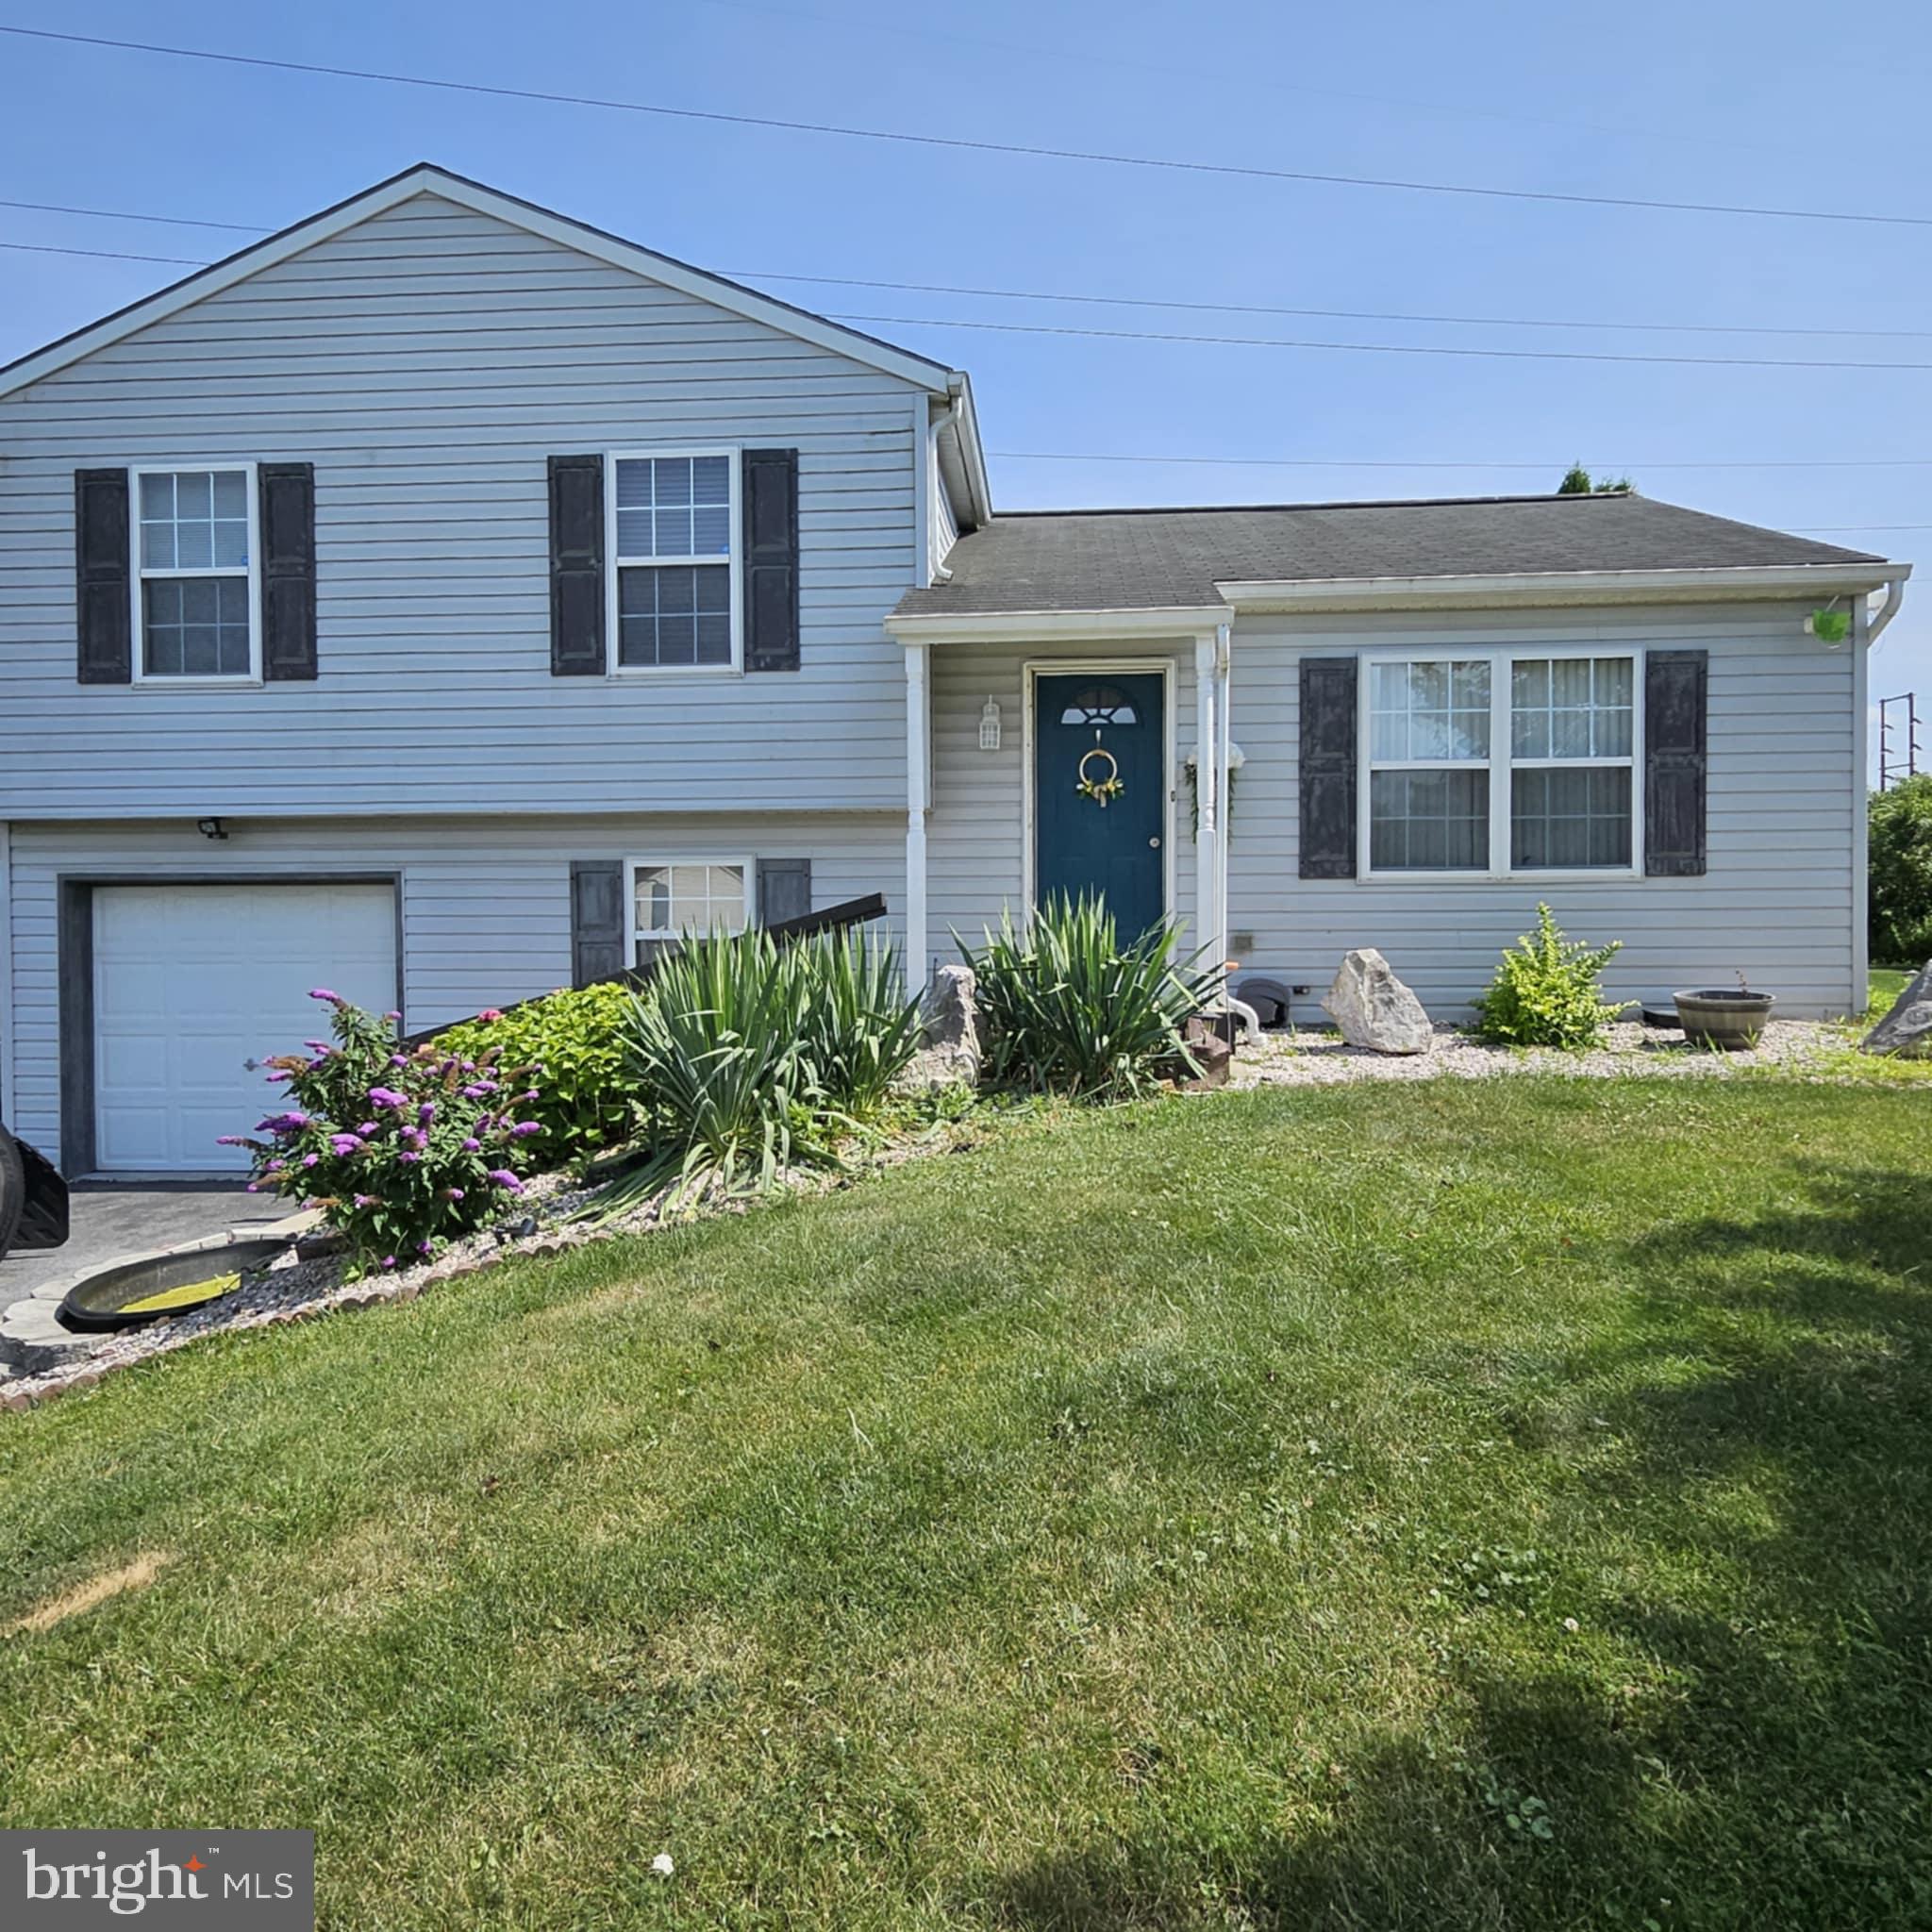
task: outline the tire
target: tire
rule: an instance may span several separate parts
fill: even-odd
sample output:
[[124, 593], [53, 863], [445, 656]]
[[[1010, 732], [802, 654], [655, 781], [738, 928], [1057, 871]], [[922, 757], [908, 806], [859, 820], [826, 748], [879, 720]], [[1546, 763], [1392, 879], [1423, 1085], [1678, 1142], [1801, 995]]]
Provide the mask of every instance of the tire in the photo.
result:
[[4, 1127], [0, 1127], [0, 1258], [4, 1258], [11, 1246], [25, 1204], [26, 1185], [24, 1165], [17, 1145]]

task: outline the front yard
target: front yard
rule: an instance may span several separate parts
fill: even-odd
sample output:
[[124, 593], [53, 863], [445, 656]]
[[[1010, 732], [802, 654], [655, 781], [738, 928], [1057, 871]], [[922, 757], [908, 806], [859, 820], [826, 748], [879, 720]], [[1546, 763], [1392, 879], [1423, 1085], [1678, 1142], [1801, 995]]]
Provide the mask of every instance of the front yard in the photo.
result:
[[1932, 1921], [1932, 1173], [1919, 1088], [1524, 1078], [1229, 1095], [1024, 1124], [853, 1190], [495, 1271], [399, 1307], [205, 1344], [0, 1426], [0, 1780], [8, 1824], [313, 1824], [324, 1924], [364, 1932], [424, 1926], [1153, 1927], [1905, 1926]]

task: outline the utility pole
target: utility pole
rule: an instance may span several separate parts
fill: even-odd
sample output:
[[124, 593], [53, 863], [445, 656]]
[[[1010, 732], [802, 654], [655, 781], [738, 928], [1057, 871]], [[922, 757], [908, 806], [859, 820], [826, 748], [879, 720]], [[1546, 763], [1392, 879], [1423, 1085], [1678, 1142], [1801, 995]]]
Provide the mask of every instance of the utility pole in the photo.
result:
[[1914, 691], [1880, 699], [1880, 791], [1917, 774], [1921, 768], [1921, 720]]

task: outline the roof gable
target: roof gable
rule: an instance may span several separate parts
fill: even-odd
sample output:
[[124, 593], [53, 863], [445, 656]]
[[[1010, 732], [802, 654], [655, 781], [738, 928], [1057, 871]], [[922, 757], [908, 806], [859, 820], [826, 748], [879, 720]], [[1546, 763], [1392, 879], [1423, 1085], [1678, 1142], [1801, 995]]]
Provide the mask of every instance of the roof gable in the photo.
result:
[[944, 366], [748, 288], [441, 168], [424, 162], [0, 368], [0, 396], [11, 393], [417, 196], [431, 193], [849, 358], [939, 396], [957, 391], [964, 379]]

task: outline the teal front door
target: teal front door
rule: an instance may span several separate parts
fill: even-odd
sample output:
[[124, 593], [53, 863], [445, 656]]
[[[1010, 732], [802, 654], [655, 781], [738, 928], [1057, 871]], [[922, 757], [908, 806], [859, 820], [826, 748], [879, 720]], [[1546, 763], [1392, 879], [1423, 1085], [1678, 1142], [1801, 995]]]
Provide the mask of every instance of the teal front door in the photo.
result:
[[1041, 675], [1035, 681], [1035, 903], [1085, 894], [1104, 897], [1124, 941], [1160, 921], [1165, 911], [1166, 815], [1164, 679], [1158, 673]]

